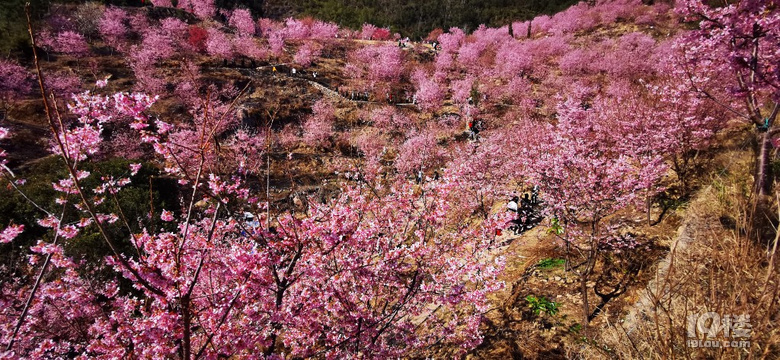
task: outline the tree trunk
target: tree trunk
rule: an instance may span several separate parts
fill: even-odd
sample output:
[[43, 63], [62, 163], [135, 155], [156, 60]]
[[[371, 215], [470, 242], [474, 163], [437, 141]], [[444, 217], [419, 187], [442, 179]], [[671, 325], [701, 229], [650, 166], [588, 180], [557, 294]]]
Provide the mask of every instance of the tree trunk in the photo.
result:
[[533, 19], [529, 20], [527, 30], [526, 38], [531, 38], [532, 23]]
[[652, 226], [651, 214], [652, 206], [652, 198], [650, 195], [650, 191], [648, 188], [646, 198], [646, 212], [647, 224], [648, 226]]
[[754, 193], [761, 196], [766, 196], [770, 194], [772, 186], [774, 180], [771, 165], [771, 152], [773, 147], [771, 141], [771, 136], [769, 131], [758, 134], [757, 145], [757, 157], [755, 173], [755, 178]]
[[191, 324], [190, 303], [190, 299], [189, 295], [184, 295], [181, 300], [183, 327], [182, 352], [182, 356], [184, 360], [189, 360], [191, 357]]
[[588, 290], [587, 285], [588, 278], [587, 274], [583, 274], [580, 279], [580, 284], [582, 296], [583, 308], [582, 327], [585, 328], [588, 326], [590, 310], [589, 312]]
[[[591, 247], [588, 251], [585, 267], [580, 273], [580, 288], [582, 295], [583, 307], [582, 328], [587, 328], [590, 318], [590, 311], [588, 293], [588, 288], [587, 284], [593, 271], [594, 270], [598, 254], [597, 243], [591, 240]], [[595, 232], [595, 226], [594, 228], [594, 234]]]

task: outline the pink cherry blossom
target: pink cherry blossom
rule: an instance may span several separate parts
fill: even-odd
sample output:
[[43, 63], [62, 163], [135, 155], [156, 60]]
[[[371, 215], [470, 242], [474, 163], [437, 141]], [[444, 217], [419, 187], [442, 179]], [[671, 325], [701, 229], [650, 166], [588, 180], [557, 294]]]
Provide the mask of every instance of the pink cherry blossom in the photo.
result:
[[163, 210], [160, 216], [161, 220], [169, 222], [174, 220], [173, 213], [167, 210]]
[[4, 229], [0, 234], [0, 243], [8, 243], [12, 241], [24, 231], [24, 225], [10, 225]]

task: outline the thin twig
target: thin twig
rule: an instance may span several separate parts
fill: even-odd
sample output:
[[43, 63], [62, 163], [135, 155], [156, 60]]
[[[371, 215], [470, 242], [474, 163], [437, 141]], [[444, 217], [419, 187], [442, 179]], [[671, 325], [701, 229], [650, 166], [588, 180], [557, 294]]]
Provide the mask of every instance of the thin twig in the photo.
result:
[[[27, 299], [24, 307], [18, 319], [6, 349], [6, 351], [10, 351], [12, 348], [18, 333], [28, 313], [35, 295], [42, 281], [42, 279], [50, 262], [53, 253], [48, 253], [45, 260]], [[56, 246], [60, 237], [59, 236], [61, 224], [61, 221], [58, 221], [55, 231], [55, 237], [52, 244]], [[63, 205], [62, 213], [59, 218], [62, 219], [64, 215], [66, 205]]]
[[74, 166], [69, 160], [67, 147], [65, 145], [55, 124], [51, 109], [46, 97], [46, 92], [42, 73], [37, 53], [36, 46], [30, 13], [30, 5], [28, 2], [25, 7], [28, 29], [31, 41], [34, 62], [38, 77], [38, 83], [41, 94], [44, 101], [44, 108], [50, 129], [61, 152], [68, 171], [72, 179], [83, 204], [95, 223], [101, 235], [109, 247], [119, 263], [134, 276], [141, 285], [151, 292], [159, 296], [165, 296], [164, 292], [154, 287], [140, 275], [140, 273], [128, 263], [124, 256], [120, 255], [116, 246], [108, 236], [103, 226], [98, 218], [92, 205], [87, 199], [82, 188]]

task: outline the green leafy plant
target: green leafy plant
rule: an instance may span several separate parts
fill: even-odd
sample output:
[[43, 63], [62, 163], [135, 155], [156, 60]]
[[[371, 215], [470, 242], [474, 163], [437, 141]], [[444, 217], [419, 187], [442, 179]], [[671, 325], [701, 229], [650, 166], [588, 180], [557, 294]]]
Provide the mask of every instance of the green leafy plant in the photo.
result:
[[582, 325], [578, 323], [574, 323], [569, 327], [569, 331], [572, 333], [577, 334], [581, 331], [582, 327]]
[[551, 224], [547, 231], [550, 234], [558, 235], [562, 235], [564, 233], [564, 229], [563, 225], [561, 225], [559, 220], [556, 216], [551, 219]]
[[541, 260], [537, 263], [537, 267], [543, 269], [548, 269], [556, 267], [561, 266], [565, 263], [565, 259], [557, 258], [546, 258]]
[[558, 313], [560, 304], [552, 301], [543, 296], [539, 297], [529, 295], [524, 299], [528, 302], [529, 306], [536, 316], [539, 316], [543, 312], [549, 315], [554, 316]]

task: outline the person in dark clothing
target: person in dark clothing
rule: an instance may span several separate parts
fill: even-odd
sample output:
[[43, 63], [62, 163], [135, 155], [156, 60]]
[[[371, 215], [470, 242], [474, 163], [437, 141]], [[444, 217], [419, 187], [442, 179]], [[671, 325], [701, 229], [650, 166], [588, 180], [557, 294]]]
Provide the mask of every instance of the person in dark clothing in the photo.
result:
[[472, 141], [473, 140], [477, 140], [478, 138], [479, 133], [482, 129], [483, 128], [483, 124], [482, 120], [478, 119], [474, 119], [476, 120], [471, 121], [468, 123], [469, 131], [469, 135]]
[[521, 210], [526, 211], [530, 211], [532, 207], [532, 203], [528, 193], [525, 193], [522, 200], [521, 205]]

